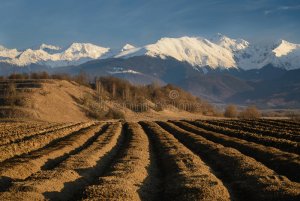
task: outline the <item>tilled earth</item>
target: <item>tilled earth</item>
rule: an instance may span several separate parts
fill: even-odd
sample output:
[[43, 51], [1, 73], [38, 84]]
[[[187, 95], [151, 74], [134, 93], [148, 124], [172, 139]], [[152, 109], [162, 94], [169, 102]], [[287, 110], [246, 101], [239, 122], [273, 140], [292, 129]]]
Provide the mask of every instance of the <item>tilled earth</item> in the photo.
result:
[[269, 200], [300, 201], [300, 124], [292, 121], [281, 120], [207, 120], [183, 121], [143, 121], [138, 123], [128, 122], [90, 122], [68, 123], [20, 122], [0, 122], [0, 200], [130, 200], [208, 200], [250, 200], [262, 201]]

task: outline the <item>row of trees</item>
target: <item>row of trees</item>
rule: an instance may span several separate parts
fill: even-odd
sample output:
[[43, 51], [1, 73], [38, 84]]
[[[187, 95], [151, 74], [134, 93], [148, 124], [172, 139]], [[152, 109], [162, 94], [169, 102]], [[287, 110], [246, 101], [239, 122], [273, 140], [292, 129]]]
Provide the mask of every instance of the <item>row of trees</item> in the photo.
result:
[[89, 84], [89, 76], [83, 71], [81, 71], [78, 75], [74, 75], [74, 76], [64, 73], [60, 73], [50, 74], [47, 72], [43, 71], [41, 72], [21, 73], [14, 73], [6, 77], [2, 76], [0, 76], [0, 80], [28, 80], [51, 79], [64, 80], [71, 81], [75, 81], [80, 84], [87, 85]]
[[255, 107], [257, 106], [250, 106], [241, 111], [238, 111], [237, 107], [234, 105], [228, 105], [225, 110], [224, 115], [226, 117], [231, 118], [235, 118], [250, 119], [260, 118], [261, 116], [261, 112]]
[[[158, 110], [162, 110], [166, 107], [172, 106], [184, 110], [194, 112], [210, 113], [214, 113], [214, 107], [208, 103], [175, 86], [170, 84], [161, 87], [158, 83], [154, 83], [147, 85], [134, 85], [129, 82], [128, 81], [113, 77], [101, 77], [96, 79], [94, 88], [97, 92], [99, 100], [112, 100], [120, 102], [124, 104], [128, 104], [129, 107], [134, 106], [134, 111], [143, 111], [149, 109], [145, 104], [149, 107], [149, 100], [156, 105], [152, 109]], [[173, 98], [171, 92], [175, 92], [175, 96]]]

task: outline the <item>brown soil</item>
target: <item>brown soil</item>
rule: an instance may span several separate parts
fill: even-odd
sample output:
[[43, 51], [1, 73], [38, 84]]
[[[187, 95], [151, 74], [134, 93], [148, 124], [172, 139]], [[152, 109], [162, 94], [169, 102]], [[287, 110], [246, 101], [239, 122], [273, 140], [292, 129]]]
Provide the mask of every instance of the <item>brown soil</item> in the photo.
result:
[[[0, 135], [3, 139], [0, 146], [2, 161], [0, 161], [0, 200], [127, 200], [144, 200], [148, 201], [165, 200], [195, 201], [202, 200], [268, 201], [279, 200], [300, 200], [299, 165], [299, 154], [283, 149], [271, 147], [262, 143], [239, 138], [239, 134], [228, 134], [210, 130], [217, 122], [211, 122], [210, 127], [202, 128], [206, 121], [173, 121], [168, 122], [162, 121], [154, 122], [148, 121], [138, 122], [124, 122], [118, 121], [108, 122], [56, 123], [30, 121], [24, 122], [10, 121], [0, 122]], [[263, 120], [264, 125], [270, 123], [269, 129], [274, 125], [283, 125], [282, 129], [291, 124], [295, 132], [298, 128], [296, 123], [281, 121], [277, 123], [272, 120]], [[255, 125], [255, 119], [242, 125]], [[256, 139], [262, 138], [259, 134], [252, 132]], [[218, 129], [223, 132], [226, 128], [219, 125]], [[274, 143], [280, 144], [278, 137]], [[231, 123], [222, 121], [226, 125]], [[246, 130], [252, 129], [242, 127]]]

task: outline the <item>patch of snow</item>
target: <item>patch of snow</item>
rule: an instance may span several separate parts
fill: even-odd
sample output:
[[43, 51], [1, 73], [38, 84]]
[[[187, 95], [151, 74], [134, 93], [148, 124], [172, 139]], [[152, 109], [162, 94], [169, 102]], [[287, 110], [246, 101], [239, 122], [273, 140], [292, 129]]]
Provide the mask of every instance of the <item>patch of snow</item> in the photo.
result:
[[273, 54], [274, 53], [276, 57], [281, 57], [286, 55], [292, 52], [293, 50], [298, 49], [300, 48], [300, 45], [298, 44], [294, 44], [284, 40], [282, 40], [278, 47], [277, 47], [273, 50]]
[[135, 48], [136, 47], [130, 44], [126, 44], [126, 46], [125, 44], [121, 50], [121, 52], [130, 50]]
[[108, 73], [113, 74], [121, 74], [125, 73], [134, 74], [143, 74], [141, 73], [140, 72], [129, 69], [124, 70], [122, 67], [114, 67], [113, 70], [115, 71], [108, 71]]

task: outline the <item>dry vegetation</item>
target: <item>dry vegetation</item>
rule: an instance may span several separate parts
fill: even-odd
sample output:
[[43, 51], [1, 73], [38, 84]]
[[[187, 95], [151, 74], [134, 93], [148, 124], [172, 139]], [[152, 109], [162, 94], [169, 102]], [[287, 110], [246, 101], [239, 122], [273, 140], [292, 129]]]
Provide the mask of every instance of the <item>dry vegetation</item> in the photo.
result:
[[299, 173], [300, 165], [299, 148], [300, 124], [295, 121], [261, 119], [263, 120], [233, 120], [161, 121], [155, 122], [145, 121], [137, 123], [123, 122], [50, 123], [42, 122], [0, 122], [1, 149], [0, 176], [0, 200], [131, 200], [235, 200], [242, 201], [300, 200], [300, 178]]
[[[58, 74], [50, 75], [44, 71], [40, 73], [22, 74], [13, 74], [7, 77], [0, 79], [0, 117], [11, 118], [22, 117], [50, 121], [78, 121], [81, 117], [81, 121], [90, 120], [126, 119], [142, 113], [154, 114], [171, 111], [199, 115], [206, 115], [213, 116], [218, 113], [212, 105], [205, 101], [192, 95], [177, 87], [172, 85], [160, 86], [154, 83], [149, 85], [134, 85], [127, 81], [112, 77], [103, 77], [91, 79], [83, 72], [75, 76], [71, 76], [63, 74]], [[51, 119], [52, 111], [57, 112], [56, 116], [62, 120]]]

